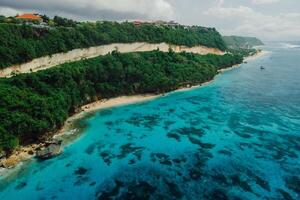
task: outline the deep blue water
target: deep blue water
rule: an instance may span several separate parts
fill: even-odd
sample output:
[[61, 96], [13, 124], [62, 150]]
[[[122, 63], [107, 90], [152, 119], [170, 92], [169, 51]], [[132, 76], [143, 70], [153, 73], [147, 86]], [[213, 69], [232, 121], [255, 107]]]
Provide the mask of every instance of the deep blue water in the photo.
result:
[[[215, 82], [207, 86], [189, 91], [172, 93], [164, 97], [148, 102], [99, 111], [80, 121], [87, 126], [80, 137], [65, 147], [64, 152], [58, 157], [42, 162], [34, 160], [27, 164], [15, 175], [0, 179], [0, 200], [27, 199], [176, 199], [300, 199], [300, 48], [287, 46], [282, 43], [271, 43], [264, 47], [272, 53], [218, 76]], [[265, 66], [267, 70], [260, 70], [261, 65]]]

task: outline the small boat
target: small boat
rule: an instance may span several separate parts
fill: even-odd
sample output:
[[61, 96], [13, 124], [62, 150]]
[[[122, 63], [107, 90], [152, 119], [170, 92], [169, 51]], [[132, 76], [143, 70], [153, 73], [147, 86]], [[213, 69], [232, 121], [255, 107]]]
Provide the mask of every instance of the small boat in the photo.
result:
[[264, 66], [260, 66], [260, 69], [263, 70], [266, 68]]

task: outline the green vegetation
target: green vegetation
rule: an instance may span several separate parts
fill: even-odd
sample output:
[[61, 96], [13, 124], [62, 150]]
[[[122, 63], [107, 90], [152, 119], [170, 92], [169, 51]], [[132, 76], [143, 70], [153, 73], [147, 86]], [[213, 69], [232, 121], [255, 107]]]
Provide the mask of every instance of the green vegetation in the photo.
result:
[[[122, 23], [112, 22], [80, 23], [56, 16], [53, 20], [56, 26], [41, 27], [32, 25], [0, 23], [0, 68], [4, 68], [12, 65], [26, 62], [36, 58], [56, 53], [65, 52], [74, 49], [113, 43], [121, 43], [142, 42], [157, 43], [164, 42], [177, 45], [195, 46], [200, 45], [217, 48], [221, 50], [225, 50], [226, 46], [220, 34], [214, 28], [194, 27], [190, 27], [178, 26], [174, 27], [166, 26], [159, 26], [144, 23], [139, 26], [126, 22]], [[46, 15], [41, 17], [48, 20]]]
[[39, 16], [42, 18], [42, 22], [38, 21], [30, 20], [31, 19], [25, 20], [21, 20], [16, 18], [16, 16], [12, 16], [8, 17], [1, 15], [0, 16], [0, 23], [12, 24], [16, 24], [20, 25], [24, 24], [31, 25], [36, 24], [34, 25], [39, 25], [51, 27], [59, 26], [68, 27], [73, 27], [81, 23], [74, 20], [58, 16], [55, 16], [52, 18], [44, 14], [33, 13], [33, 15]]
[[211, 80], [216, 75], [218, 69], [229, 67], [235, 64], [242, 62], [242, 57], [237, 55], [227, 54], [222, 56], [214, 55], [208, 55], [204, 56], [188, 53], [175, 53], [171, 51], [167, 53], [156, 51], [150, 52], [121, 54], [117, 52], [91, 59], [84, 60], [66, 64], [46, 70], [28, 74], [22, 74], [9, 78], [4, 78], [0, 79], [0, 149], [9, 152], [19, 145], [34, 143], [41, 140], [45, 135], [57, 131], [63, 124], [67, 118], [81, 106], [99, 99], [127, 95], [151, 93], [164, 93], [178, 88], [182, 86], [199, 84]]
[[4, 23], [6, 19], [6, 17], [1, 15], [0, 16], [0, 23]]
[[228, 48], [227, 51], [233, 54], [238, 55], [243, 57], [252, 55], [258, 52], [257, 51], [257, 50], [252, 47], [256, 46], [265, 45], [260, 40], [254, 37], [250, 37], [232, 36], [224, 36], [222, 37], [226, 44]]
[[[63, 18], [64, 17], [55, 16], [53, 19], [53, 21], [54, 25], [58, 26], [69, 27], [75, 27], [77, 23], [77, 22], [71, 19]], [[49, 22], [49, 18], [47, 19], [47, 16], [43, 16], [43, 21], [46, 22], [47, 22], [48, 19], [48, 23]]]
[[228, 47], [231, 48], [243, 49], [247, 49], [251, 48], [255, 46], [259, 46], [264, 45], [262, 41], [257, 38], [253, 37], [249, 37], [233, 36], [223, 36], [223, 39]]
[[232, 54], [237, 55], [243, 57], [251, 56], [255, 54], [261, 50], [257, 50], [253, 48], [229, 48], [230, 49], [226, 50]]

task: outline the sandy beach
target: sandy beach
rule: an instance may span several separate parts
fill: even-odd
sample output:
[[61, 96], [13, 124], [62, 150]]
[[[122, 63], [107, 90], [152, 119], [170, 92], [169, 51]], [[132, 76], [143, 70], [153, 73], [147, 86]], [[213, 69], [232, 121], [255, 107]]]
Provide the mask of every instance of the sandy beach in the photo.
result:
[[[72, 131], [72, 125], [74, 121], [84, 117], [88, 114], [96, 111], [102, 109], [137, 103], [142, 102], [149, 101], [164, 95], [162, 94], [157, 95], [153, 94], [147, 94], [143, 95], [124, 96], [108, 99], [104, 99], [82, 106], [79, 112], [75, 114], [67, 119], [64, 125], [53, 137], [54, 138], [61, 136], [68, 132]], [[37, 149], [44, 144], [34, 144], [22, 147], [21, 147], [13, 153], [10, 157], [5, 159], [1, 161], [2, 165], [5, 167], [4, 170], [0, 168], [0, 175], [4, 174], [6, 173], [5, 168], [10, 169], [22, 164], [22, 162], [30, 159], [34, 157]], [[200, 85], [183, 87], [169, 93], [185, 91], [190, 90], [197, 88], [202, 87], [209, 84], [215, 80], [215, 78], [211, 80]], [[259, 58], [271, 52], [261, 51], [253, 55], [248, 57], [244, 59], [245, 62], [250, 61]], [[220, 73], [231, 70], [242, 65], [240, 64], [224, 69], [217, 71]]]
[[107, 108], [115, 107], [125, 105], [142, 102], [149, 101], [162, 96], [161, 94], [159, 95], [146, 94], [144, 95], [122, 96], [109, 99], [104, 99], [88, 104], [85, 105], [81, 107], [81, 111], [75, 114], [66, 120], [65, 124], [59, 132], [53, 137], [57, 137], [60, 136], [66, 132], [67, 131], [69, 131], [72, 124], [75, 120], [85, 117], [87, 114], [95, 111]]
[[[266, 51], [260, 51], [251, 56], [249, 56], [245, 58], [244, 57], [244, 62], [248, 62], [254, 60], [258, 58], [266, 55], [272, 52]], [[238, 65], [234, 65], [231, 67], [219, 70], [217, 71], [220, 73], [221, 73], [232, 70], [233, 69], [237, 68], [241, 66], [241, 64], [236, 64]]]
[[251, 56], [246, 57], [244, 60], [244, 62], [248, 62], [254, 60], [258, 58], [266, 55], [272, 53], [269, 51], [261, 50], [263, 51], [260, 51], [257, 53]]

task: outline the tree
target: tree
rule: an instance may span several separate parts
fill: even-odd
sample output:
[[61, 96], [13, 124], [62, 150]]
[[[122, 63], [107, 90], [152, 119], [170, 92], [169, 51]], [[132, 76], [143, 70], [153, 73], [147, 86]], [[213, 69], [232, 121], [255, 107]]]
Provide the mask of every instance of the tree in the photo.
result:
[[238, 55], [227, 54], [222, 56], [216, 55], [198, 55], [190, 53], [176, 53], [171, 51], [166, 53], [158, 51], [145, 52], [139, 53], [127, 53], [123, 54], [115, 51], [110, 54], [90, 59], [83, 60], [71, 63], [67, 63], [60, 66], [35, 73], [17, 75], [6, 79], [0, 79], [0, 150], [11, 151], [19, 145], [30, 142], [35, 142], [41, 139], [46, 134], [50, 132], [54, 132], [60, 128], [69, 115], [73, 113], [80, 107], [97, 99], [105, 98], [109, 98], [122, 95], [134, 94], [157, 93], [167, 92], [182, 86], [200, 84], [211, 79], [217, 74], [217, 70], [226, 67], [242, 62], [242, 57]]
[[[28, 61], [38, 57], [64, 52], [78, 48], [83, 48], [112, 43], [121, 43], [140, 42], [159, 43], [164, 42], [176, 45], [194, 46], [199, 45], [204, 45], [210, 47], [218, 48], [222, 50], [227, 49], [219, 33], [215, 30], [201, 27], [197, 27], [186, 29], [180, 26], [172, 28], [166, 26], [158, 27], [153, 25], [147, 24], [137, 27], [130, 23], [103, 22], [91, 23], [78, 23], [72, 20], [56, 16], [55, 15], [54, 19], [49, 21], [49, 25], [55, 24], [53, 28], [39, 28], [27, 25], [0, 24], [0, 40], [5, 42], [0, 42], [0, 50], [7, 53], [0, 55], [0, 68], [2, 68]], [[44, 20], [48, 20], [48, 16], [42, 16]]]
[[0, 151], [4, 151], [9, 152], [11, 151], [19, 145], [19, 141], [18, 138], [10, 134], [1, 127], [0, 128]]
[[65, 18], [57, 16], [55, 16], [53, 20], [56, 25], [59, 26], [68, 27], [72, 27], [76, 26], [76, 22], [70, 19]]
[[47, 15], [42, 15], [41, 17], [43, 20], [43, 22], [48, 23], [49, 23], [50, 19]]
[[2, 15], [0, 15], [0, 23], [4, 23], [6, 19], [6, 17]]

